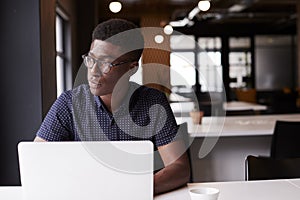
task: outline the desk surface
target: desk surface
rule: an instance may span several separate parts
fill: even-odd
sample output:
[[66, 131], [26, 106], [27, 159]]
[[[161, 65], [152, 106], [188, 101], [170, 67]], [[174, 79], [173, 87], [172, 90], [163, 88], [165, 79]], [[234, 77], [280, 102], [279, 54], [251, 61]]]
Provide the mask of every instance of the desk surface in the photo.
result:
[[279, 114], [275, 115], [265, 115], [243, 116], [237, 116], [217, 117], [211, 116], [213, 117], [203, 117], [202, 124], [193, 124], [191, 117], [175, 117], [178, 124], [185, 122], [189, 123], [188, 124], [188, 131], [191, 137], [211, 137], [242, 136], [251, 136], [268, 135], [272, 135], [274, 130], [276, 120], [296, 121], [300, 121], [300, 114]]
[[202, 186], [219, 188], [220, 192], [218, 200], [241, 200], [239, 199], [248, 200], [286, 200], [284, 199], [293, 200], [300, 200], [300, 179], [283, 179], [281, 180], [277, 180], [255, 181], [247, 181], [225, 182], [197, 183], [188, 184], [188, 186], [179, 189], [168, 193], [157, 196], [154, 200], [166, 200], [170, 199], [175, 200], [190, 200], [188, 189], [195, 188]]
[[[283, 179], [281, 180], [252, 181], [218, 182], [202, 183], [192, 183], [185, 187], [163, 194], [156, 196], [153, 200], [191, 200], [187, 189], [196, 188], [201, 186], [214, 187], [220, 189], [220, 194], [218, 200], [237, 200], [241, 199], [246, 200], [285, 200], [285, 199], [292, 200], [299, 200], [300, 196], [300, 179]], [[0, 200], [22, 200], [22, 191], [21, 187], [0, 187]]]
[[3, 200], [22, 200], [22, 188], [19, 186], [10, 186], [12, 187], [8, 186], [1, 186], [0, 189], [0, 199]]

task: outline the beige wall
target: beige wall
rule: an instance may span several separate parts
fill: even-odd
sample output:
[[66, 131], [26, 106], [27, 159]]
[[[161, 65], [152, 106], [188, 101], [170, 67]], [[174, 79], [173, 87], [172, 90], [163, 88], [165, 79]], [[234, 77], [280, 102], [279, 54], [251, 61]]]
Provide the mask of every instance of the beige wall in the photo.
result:
[[[167, 15], [151, 15], [147, 14], [149, 15], [144, 15], [141, 19], [141, 27], [144, 28], [143, 34], [145, 39], [145, 48], [142, 61], [143, 65], [143, 84], [156, 88], [166, 93], [170, 93], [169, 88], [170, 90], [170, 43], [169, 36], [164, 34], [163, 30], [164, 22], [167, 21], [168, 17]], [[161, 44], [157, 44], [154, 40], [154, 37], [158, 34], [163, 35], [164, 40]], [[148, 26], [151, 29], [147, 29]]]

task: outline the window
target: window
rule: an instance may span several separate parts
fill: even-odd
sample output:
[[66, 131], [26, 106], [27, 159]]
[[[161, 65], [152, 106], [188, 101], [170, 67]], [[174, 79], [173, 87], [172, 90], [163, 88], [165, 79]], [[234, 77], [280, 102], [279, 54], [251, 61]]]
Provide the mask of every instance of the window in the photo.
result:
[[142, 58], [141, 57], [139, 61], [139, 65], [138, 69], [135, 74], [130, 77], [130, 81], [134, 82], [138, 84], [143, 85], [143, 78], [142, 80], [143, 74], [142, 64], [141, 62]]
[[221, 54], [221, 38], [219, 37], [202, 37], [198, 39], [198, 42], [199, 48], [198, 53], [199, 73], [201, 89], [202, 91], [215, 92], [222, 92], [223, 84], [222, 77]]
[[67, 15], [60, 9], [58, 7], [56, 10], [56, 78], [57, 96], [58, 96], [64, 91], [72, 88], [72, 69], [70, 60], [70, 48], [71, 50], [70, 44], [71, 38], [70, 31], [70, 27]]
[[170, 39], [170, 43], [172, 51], [170, 58], [171, 70], [170, 78], [172, 87], [179, 87], [186, 86], [191, 88], [194, 85], [199, 83], [201, 86], [201, 91], [206, 92], [222, 92], [223, 88], [222, 74], [221, 57], [221, 37], [208, 37], [198, 38], [198, 41], [196, 43], [195, 37], [191, 35], [172, 35]]
[[196, 81], [195, 70], [195, 41], [194, 36], [188, 35], [172, 35], [170, 38], [170, 44], [172, 51], [170, 55], [170, 62], [171, 68], [170, 72], [171, 86], [173, 87], [177, 87], [181, 88], [183, 87], [187, 89], [191, 89], [193, 85], [195, 85]]
[[171, 85], [186, 85], [190, 86], [195, 85], [195, 62], [194, 53], [192, 52], [172, 52], [170, 56], [170, 61], [171, 67], [172, 67], [170, 76], [171, 78]]
[[251, 83], [250, 79], [252, 74], [251, 67], [251, 42], [249, 37], [242, 37], [234, 38], [236, 37], [232, 37], [230, 38], [229, 39], [229, 46], [230, 50], [229, 55], [229, 73], [230, 81], [229, 86], [232, 88], [250, 87]]

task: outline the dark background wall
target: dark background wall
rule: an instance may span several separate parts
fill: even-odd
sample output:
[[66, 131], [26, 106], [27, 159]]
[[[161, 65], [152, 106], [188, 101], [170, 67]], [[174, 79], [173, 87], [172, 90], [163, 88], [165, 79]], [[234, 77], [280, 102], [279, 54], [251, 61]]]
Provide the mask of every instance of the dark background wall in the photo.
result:
[[71, 59], [73, 75], [74, 80], [78, 70], [82, 61], [81, 55], [88, 51], [91, 40], [91, 34], [94, 27], [98, 21], [95, 14], [97, 5], [96, 0], [17, 0], [2, 0], [0, 4], [0, 25], [1, 29], [0, 34], [0, 56], [1, 60], [0, 73], [0, 85], [1, 89], [0, 108], [1, 112], [0, 127], [0, 185], [20, 185], [17, 149], [17, 144], [21, 141], [32, 141], [41, 123], [43, 118], [56, 98], [55, 45], [55, 20], [56, 6], [60, 6], [66, 13], [69, 19], [71, 30], [70, 38], [71, 44]]
[[20, 140], [32, 140], [38, 127], [42, 120], [41, 83], [40, 36], [39, 0], [1, 0], [1, 7], [0, 16], [1, 23], [0, 42], [1, 46], [0, 54], [1, 58], [0, 75], [1, 75], [0, 82], [1, 91], [0, 106], [1, 113], [0, 128], [0, 185], [19, 185], [19, 179], [17, 150], [17, 145]]

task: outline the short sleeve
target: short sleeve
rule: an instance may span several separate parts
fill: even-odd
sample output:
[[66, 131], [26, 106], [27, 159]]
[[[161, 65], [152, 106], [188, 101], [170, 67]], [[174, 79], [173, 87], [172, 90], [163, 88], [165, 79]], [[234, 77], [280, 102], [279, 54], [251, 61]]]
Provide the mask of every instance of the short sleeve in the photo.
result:
[[[157, 132], [154, 136], [154, 142], [157, 147], [165, 145], [170, 143], [179, 138], [177, 137], [178, 127], [175, 118], [169, 103], [164, 93], [160, 92], [154, 95], [157, 97], [155, 98], [157, 102], [156, 103], [162, 105], [166, 112], [166, 121], [160, 120], [160, 119], [165, 117], [160, 115], [162, 114], [158, 112], [157, 121], [158, 127], [162, 127], [162, 129], [161, 130], [157, 130]], [[165, 124], [161, 124], [159, 123], [164, 123]]]
[[74, 136], [72, 125], [71, 106], [70, 107], [71, 101], [71, 93], [67, 92], [63, 92], [59, 97], [54, 103], [51, 107], [43, 121], [36, 135], [41, 138], [47, 141], [58, 141], [73, 140]]

